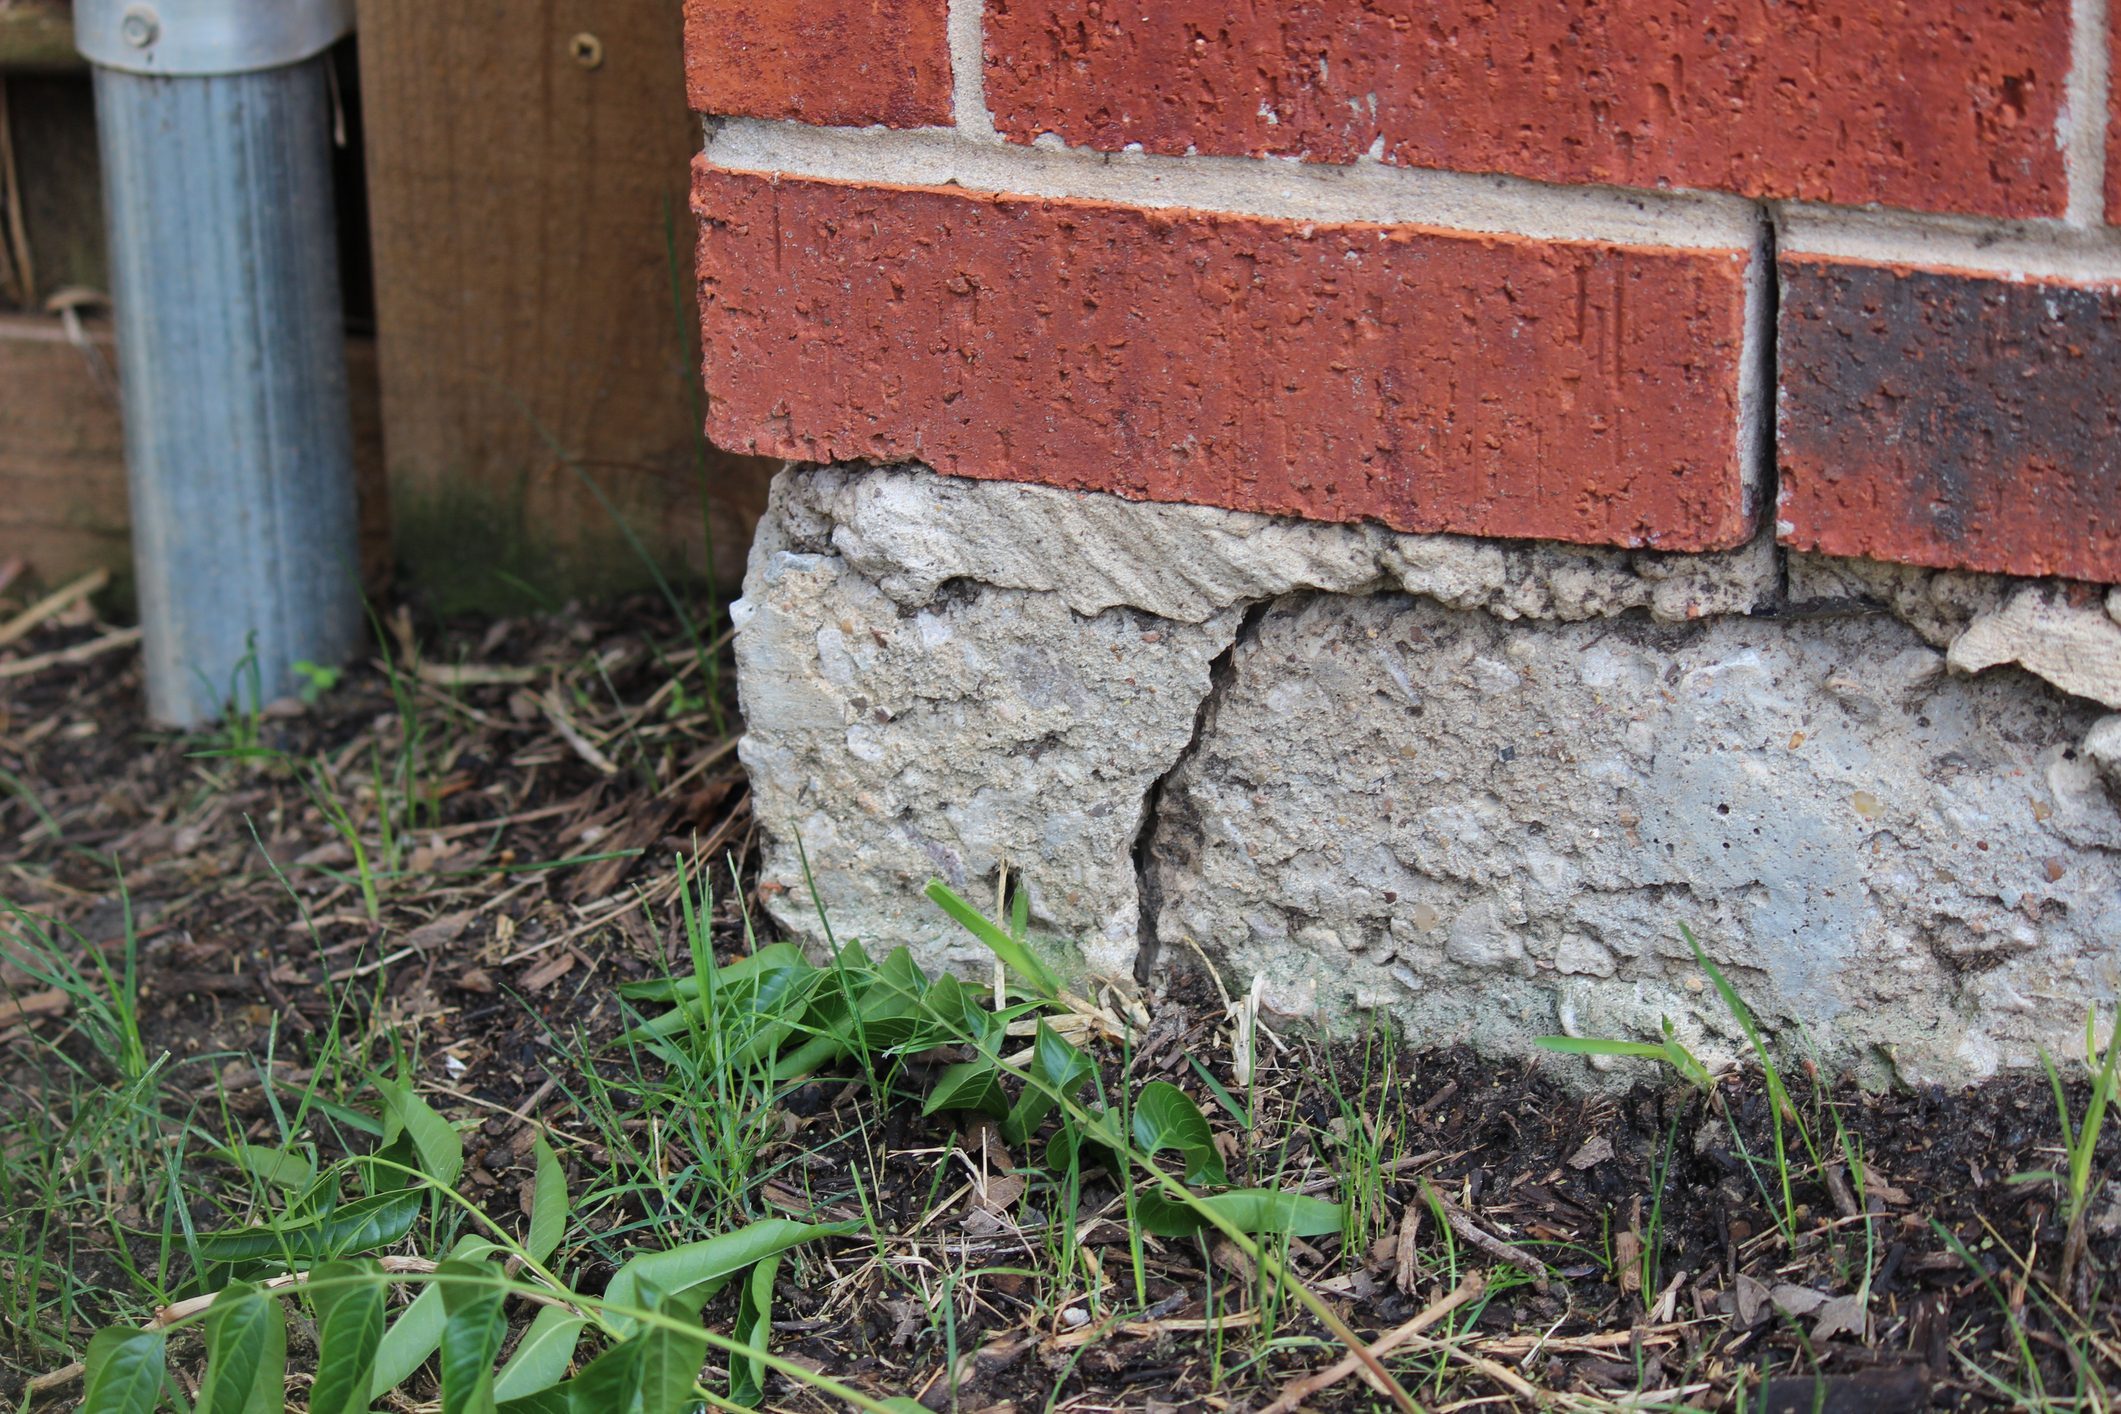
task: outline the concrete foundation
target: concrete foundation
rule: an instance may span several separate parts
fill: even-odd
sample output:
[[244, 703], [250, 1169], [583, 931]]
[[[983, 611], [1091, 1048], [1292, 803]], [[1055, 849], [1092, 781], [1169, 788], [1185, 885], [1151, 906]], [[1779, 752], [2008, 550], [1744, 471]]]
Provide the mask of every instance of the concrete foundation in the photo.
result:
[[1781, 555], [1766, 540], [1727, 555], [1687, 556], [1422, 537], [886, 469], [784, 471], [752, 554], [736, 640], [769, 908], [790, 933], [821, 938], [797, 840], [835, 934], [912, 947], [928, 965], [985, 966], [985, 955], [919, 896], [931, 876], [987, 902], [1004, 867], [1028, 887], [1035, 938], [1067, 968], [1129, 980], [1190, 938], [1241, 988], [1259, 974], [1276, 1011], [1331, 1021], [1387, 1011], [1415, 1038], [1521, 1054], [1544, 1032], [1651, 1037], [1665, 1015], [1706, 1054], [1733, 1054], [1739, 1039], [1676, 934], [1688, 922], [1769, 1023], [1826, 1059], [1921, 1080], [1975, 1077], [2072, 1044], [2088, 1000], [2112, 998], [2121, 975], [2121, 829], [2113, 762], [2121, 625], [2096, 595], [2061, 586]]

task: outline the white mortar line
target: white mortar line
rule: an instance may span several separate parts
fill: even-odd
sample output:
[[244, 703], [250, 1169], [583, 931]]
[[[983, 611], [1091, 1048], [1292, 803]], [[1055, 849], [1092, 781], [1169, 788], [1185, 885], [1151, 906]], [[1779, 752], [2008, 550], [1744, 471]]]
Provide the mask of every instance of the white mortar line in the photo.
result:
[[984, 81], [984, 23], [983, 0], [948, 0], [947, 32], [953, 79], [953, 115], [957, 134], [966, 140], [1000, 142], [986, 101]]
[[2066, 219], [2075, 226], [2096, 227], [2103, 223], [2109, 114], [2110, 54], [2107, 26], [2108, 0], [2073, 0], [2072, 57], [2057, 134], [2063, 153], [2067, 187]]
[[[1554, 186], [1508, 177], [1392, 167], [1372, 161], [1336, 167], [1278, 158], [1175, 157], [1072, 151], [1047, 138], [1032, 146], [963, 137], [949, 129], [889, 130], [830, 128], [748, 119], [726, 121], [707, 144], [708, 160], [727, 168], [865, 183], [958, 187], [973, 191], [1107, 201], [1142, 207], [1176, 207], [1304, 222], [1410, 224], [1537, 239], [1748, 251], [1758, 242], [1759, 206], [1743, 198], [1719, 194]], [[953, 30], [960, 10], [977, 10], [976, 0], [953, 0]]]
[[2121, 284], [2121, 228], [2084, 228], [2056, 221], [2006, 222], [1835, 208], [1788, 202], [1775, 207], [1781, 255], [1821, 255], [1882, 264], [1950, 268], [2010, 279], [2054, 280], [2103, 285]]

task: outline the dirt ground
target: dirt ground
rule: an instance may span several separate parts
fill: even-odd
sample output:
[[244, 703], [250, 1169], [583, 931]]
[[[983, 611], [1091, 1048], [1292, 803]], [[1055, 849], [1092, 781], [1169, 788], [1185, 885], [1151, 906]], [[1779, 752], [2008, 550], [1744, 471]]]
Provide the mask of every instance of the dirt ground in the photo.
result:
[[[82, 602], [0, 648], [0, 898], [114, 960], [133, 942], [143, 1046], [168, 1057], [163, 1102], [227, 1112], [257, 1137], [272, 1132], [271, 1077], [307, 1075], [355, 1036], [367, 1065], [402, 1058], [430, 1103], [466, 1128], [465, 1190], [497, 1215], [518, 1215], [531, 1133], [548, 1135], [590, 1203], [573, 1279], [593, 1291], [635, 1240], [693, 1222], [683, 1183], [617, 1183], [619, 1140], [664, 1123], [657, 1115], [595, 1114], [579, 1076], [638, 1065], [614, 1039], [635, 1020], [615, 987], [685, 965], [674, 862], [682, 853], [748, 873], [755, 835], [734, 743], [733, 695], [660, 600], [541, 617], [447, 624], [390, 616], [381, 653], [304, 703], [268, 704], [233, 732], [187, 737], [144, 725], [137, 655]], [[1757, 1069], [1723, 1077], [1711, 1094], [1638, 1064], [1631, 1089], [1586, 1097], [1565, 1080], [1577, 1063], [1499, 1064], [1406, 1038], [1279, 1036], [1250, 1087], [1238, 1084], [1223, 980], [1194, 967], [1140, 1001], [1147, 1029], [1099, 1057], [1111, 1074], [1176, 1082], [1210, 1115], [1231, 1168], [1282, 1187], [1360, 1200], [1352, 1233], [1289, 1243], [1290, 1265], [1363, 1336], [1393, 1331], [1479, 1276], [1482, 1288], [1394, 1357], [1399, 1378], [1426, 1407], [1728, 1407], [1844, 1410], [2107, 1405], [2121, 1362], [2112, 1284], [2121, 1247], [2116, 1135], [2098, 1141], [2086, 1213], [2072, 1232], [2057, 1184], [2012, 1175], [2065, 1166], [2054, 1098], [2037, 1075], [1950, 1092], [1870, 1092], [1794, 1063], [1785, 1074], [1824, 1161], [1794, 1150], [1789, 1230], [1778, 1222], [1773, 1110]], [[1342, 1353], [1223, 1242], [1150, 1239], [1137, 1286], [1122, 1201], [1108, 1181], [1086, 1186], [1073, 1223], [1086, 1277], [1071, 1294], [1049, 1281], [1054, 1225], [989, 1127], [900, 1098], [880, 1106], [851, 1071], [792, 1088], [732, 1212], [865, 1217], [873, 1231], [835, 1240], [781, 1276], [775, 1349], [866, 1390], [964, 1410], [1261, 1410]], [[73, 1281], [40, 1278], [0, 1339], [0, 1392], [12, 1399], [78, 1352], [93, 1328], [137, 1309], [126, 1272], [155, 1216], [145, 1190], [39, 1214], [50, 1193], [15, 1187], [0, 1225], [46, 1223]], [[1, 1105], [66, 1126], [72, 1058], [92, 1072], [70, 1005], [0, 961]], [[719, 888], [712, 917], [723, 957], [747, 950], [745, 891]], [[1352, 1376], [1301, 1398], [1308, 1409], [1378, 1408], [1383, 1397]], [[416, 805], [387, 847], [378, 833], [406, 758]], [[335, 799], [381, 878], [372, 918]], [[827, 1402], [777, 1376], [770, 1408]], [[2072, 1115], [2084, 1112], [2085, 1066], [2070, 1059]], [[1244, 1125], [1204, 1079], [1245, 1100]], [[680, 1138], [656, 1162], [688, 1172]]]

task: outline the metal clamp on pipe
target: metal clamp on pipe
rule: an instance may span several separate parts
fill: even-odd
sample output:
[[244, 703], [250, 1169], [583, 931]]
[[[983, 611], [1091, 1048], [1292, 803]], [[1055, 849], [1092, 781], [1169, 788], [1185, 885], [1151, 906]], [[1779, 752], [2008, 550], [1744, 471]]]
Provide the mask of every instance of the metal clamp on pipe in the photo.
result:
[[354, 28], [353, 0], [74, 0], [76, 44], [83, 56], [94, 65], [131, 74], [204, 77], [244, 73], [290, 66], [319, 55]]
[[295, 692], [298, 662], [338, 663], [356, 650], [361, 630], [352, 450], [331, 162], [331, 108], [324, 50], [352, 27], [352, 0], [75, 0], [77, 46], [94, 67], [149, 711], [157, 719], [188, 727]]

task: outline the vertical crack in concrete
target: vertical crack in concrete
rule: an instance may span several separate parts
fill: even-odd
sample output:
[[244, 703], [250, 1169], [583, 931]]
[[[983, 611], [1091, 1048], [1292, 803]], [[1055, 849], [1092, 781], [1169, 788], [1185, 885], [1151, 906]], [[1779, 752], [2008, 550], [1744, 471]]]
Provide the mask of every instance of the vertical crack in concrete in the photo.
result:
[[1161, 890], [1155, 876], [1153, 856], [1167, 787], [1179, 771], [1194, 759], [1206, 734], [1214, 707], [1235, 680], [1237, 653], [1256, 637], [1259, 624], [1276, 600], [1266, 599], [1249, 603], [1229, 644], [1209, 663], [1207, 687], [1196, 707], [1193, 731], [1165, 771], [1155, 779], [1144, 793], [1140, 820], [1131, 852], [1137, 877], [1138, 947], [1135, 965], [1136, 981], [1145, 986], [1153, 973], [1161, 946], [1155, 924], [1161, 905]]

